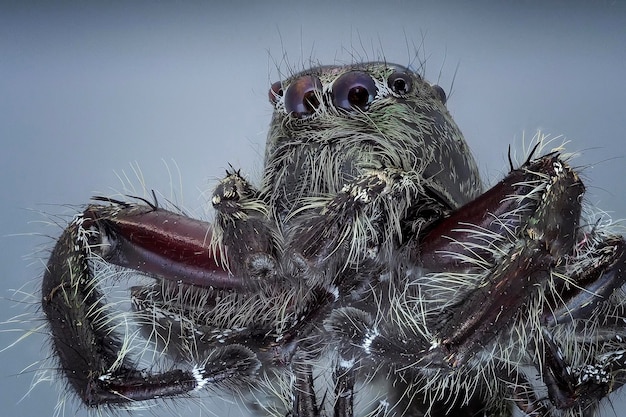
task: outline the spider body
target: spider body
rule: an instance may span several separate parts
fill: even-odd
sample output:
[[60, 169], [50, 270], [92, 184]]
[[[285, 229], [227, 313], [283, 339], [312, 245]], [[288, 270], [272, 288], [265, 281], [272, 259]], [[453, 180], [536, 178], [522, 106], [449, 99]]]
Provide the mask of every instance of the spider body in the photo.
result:
[[[212, 195], [216, 218], [213, 225], [162, 209], [154, 203], [137, 203], [98, 198], [71, 222], [54, 247], [42, 283], [42, 304], [60, 367], [73, 389], [87, 406], [120, 405], [158, 398], [185, 395], [211, 387], [228, 388], [266, 414], [298, 416], [506, 416], [518, 408], [529, 415], [594, 415], [599, 400], [622, 385], [624, 296], [621, 288], [626, 277], [626, 252], [623, 238], [601, 228], [581, 226], [583, 184], [557, 151], [525, 162], [484, 193], [476, 166], [462, 134], [446, 110], [444, 92], [405, 67], [379, 62], [346, 66], [316, 67], [272, 86], [269, 97], [275, 108], [266, 149], [264, 176], [258, 190], [238, 172], [228, 172]], [[112, 264], [150, 278], [129, 290], [134, 312], [118, 316], [102, 288], [103, 277]], [[140, 370], [128, 349], [139, 337], [124, 330], [132, 320], [152, 346], [172, 361], [165, 369]], [[271, 392], [275, 398], [269, 402], [258, 400]]]

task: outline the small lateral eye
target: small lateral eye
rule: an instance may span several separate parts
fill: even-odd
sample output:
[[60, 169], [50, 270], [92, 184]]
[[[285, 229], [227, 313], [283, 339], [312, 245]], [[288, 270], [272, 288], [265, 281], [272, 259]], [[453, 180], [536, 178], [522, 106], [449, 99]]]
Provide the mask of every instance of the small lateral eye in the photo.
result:
[[342, 75], [334, 81], [332, 88], [332, 94], [333, 104], [337, 107], [346, 110], [352, 110], [356, 108], [363, 110], [367, 110], [368, 106], [372, 103], [377, 93], [376, 84], [368, 73], [357, 71], [353, 71]]
[[442, 87], [439, 87], [441, 86], [434, 84], [436, 85], [432, 85], [432, 87], [443, 104], [446, 104], [447, 98], [446, 94]]
[[285, 110], [296, 118], [300, 118], [314, 113], [319, 106], [322, 88], [321, 82], [316, 76], [306, 75], [295, 80], [289, 85], [284, 93]]
[[402, 95], [410, 93], [412, 89], [413, 85], [412, 79], [409, 74], [401, 72], [393, 72], [388, 78], [388, 87], [396, 94]]
[[272, 84], [268, 92], [269, 102], [275, 105], [278, 101], [280, 96], [281, 97], [282, 97], [284, 92], [282, 86], [282, 81], [277, 81]]

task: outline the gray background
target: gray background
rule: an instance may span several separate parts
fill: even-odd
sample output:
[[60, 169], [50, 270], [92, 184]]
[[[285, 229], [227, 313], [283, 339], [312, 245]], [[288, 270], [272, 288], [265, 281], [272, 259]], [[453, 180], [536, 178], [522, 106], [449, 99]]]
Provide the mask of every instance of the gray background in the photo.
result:
[[[374, 2], [318, 0], [304, 4], [292, 2], [261, 2], [189, 3], [173, 6], [149, 3], [50, 6], [45, 3], [1, 3], [0, 10], [0, 174], [4, 189], [0, 220], [0, 259], [2, 282], [0, 321], [24, 312], [24, 303], [12, 303], [9, 298], [20, 298], [10, 291], [30, 282], [35, 287], [43, 269], [41, 246], [49, 248], [61, 228], [46, 226], [44, 213], [68, 213], [95, 194], [111, 194], [121, 186], [115, 173], [130, 172], [130, 163], [138, 162], [148, 186], [169, 195], [170, 181], [163, 161], [180, 166], [182, 189], [175, 178], [176, 200], [201, 216], [205, 211], [208, 191], [230, 163], [257, 178], [261, 169], [264, 137], [271, 112], [266, 89], [280, 77], [276, 67], [289, 71], [283, 56], [298, 70], [311, 60], [328, 63], [384, 58], [405, 65], [414, 59], [414, 47], [424, 42], [427, 78], [442, 85], [450, 97], [448, 105], [474, 151], [483, 174], [493, 182], [507, 171], [506, 154], [509, 143], [520, 149], [522, 134], [531, 137], [538, 128], [553, 135], [564, 134], [571, 142], [569, 150], [584, 152], [574, 163], [581, 167], [588, 189], [587, 200], [613, 213], [615, 219], [626, 216], [624, 149], [626, 102], [626, 8], [623, 2], [553, 2], [548, 5], [527, 1], [503, 5], [498, 2]], [[20, 401], [29, 388], [33, 372], [17, 373], [47, 355], [45, 338], [37, 334], [0, 354], [0, 401], [3, 416], [52, 416], [56, 402], [56, 390], [45, 382]], [[6, 323], [0, 327], [0, 346], [7, 346], [21, 335], [11, 330], [37, 325]], [[170, 404], [162, 415], [212, 415], [183, 404]], [[73, 402], [65, 408], [65, 415], [87, 415]], [[621, 415], [620, 407], [606, 406], [605, 416]], [[239, 415], [241, 411], [234, 407], [214, 415]]]

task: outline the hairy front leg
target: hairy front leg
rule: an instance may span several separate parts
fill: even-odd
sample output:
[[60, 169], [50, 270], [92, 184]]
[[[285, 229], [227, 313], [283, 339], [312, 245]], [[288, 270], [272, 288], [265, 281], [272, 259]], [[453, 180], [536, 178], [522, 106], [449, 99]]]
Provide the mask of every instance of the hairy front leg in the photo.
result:
[[[577, 408], [585, 416], [593, 416], [601, 399], [624, 384], [623, 371], [626, 361], [623, 342], [626, 331], [623, 320], [624, 309], [621, 289], [626, 281], [626, 243], [621, 236], [609, 235], [597, 235], [580, 241], [573, 255], [557, 272], [564, 280], [558, 288], [558, 292], [550, 298], [543, 312], [543, 330], [535, 339], [535, 352], [542, 352], [545, 364], [541, 369], [551, 402], [560, 409]], [[582, 336], [571, 340], [565, 339], [563, 348], [554, 334], [562, 336], [572, 331], [579, 332]], [[580, 353], [571, 358], [572, 352], [586, 352], [585, 362], [580, 363]], [[612, 317], [620, 317], [616, 322]]]
[[[176, 272], [183, 270], [189, 277], [188, 284], [238, 287], [239, 283], [231, 280], [220, 270], [212, 259], [190, 254], [203, 246], [199, 235], [207, 232], [204, 224], [199, 223], [190, 229], [182, 216], [153, 207], [117, 203], [110, 206], [91, 206], [83, 213], [77, 216], [59, 238], [51, 254], [42, 282], [42, 308], [47, 318], [60, 372], [64, 373], [72, 387], [86, 405], [125, 403], [194, 392], [208, 385], [223, 382], [235, 377], [238, 382], [245, 383], [259, 368], [258, 359], [250, 350], [238, 345], [228, 345], [203, 353], [202, 357], [178, 369], [145, 371], [138, 368], [134, 360], [130, 358], [124, 320], [112, 311], [100, 283], [101, 278], [94, 269], [93, 262], [109, 261], [120, 264], [137, 263], [144, 272], [166, 275], [173, 280], [182, 279]], [[165, 220], [165, 224], [177, 225], [179, 234], [173, 234], [167, 228], [154, 230], [154, 224]], [[186, 241], [190, 246], [180, 245], [180, 240]], [[159, 250], [163, 244], [170, 250]]]
[[[540, 371], [552, 406], [561, 409], [578, 409], [582, 415], [592, 415], [600, 399], [623, 384], [621, 374], [624, 364], [623, 325], [615, 327], [614, 339], [602, 340], [610, 330], [604, 328], [602, 315], [614, 309], [623, 312], [623, 308], [612, 307], [612, 295], [626, 283], [626, 244], [623, 237], [596, 232], [595, 228], [580, 227], [581, 203], [584, 188], [576, 173], [555, 155], [537, 160], [533, 170], [543, 181], [536, 208], [508, 226], [509, 244], [501, 245], [500, 253], [482, 244], [475, 244], [468, 228], [448, 227], [449, 233], [438, 232], [435, 236], [454, 237], [448, 241], [425, 241], [421, 249], [428, 248], [425, 259], [431, 268], [442, 262], [453, 270], [468, 265], [493, 264], [489, 273], [476, 289], [468, 291], [439, 332], [438, 339], [448, 356], [446, 360], [455, 368], [471, 362], [480, 350], [506, 335], [514, 324], [525, 327], [528, 338], [518, 338], [519, 348], [527, 350], [534, 366]], [[542, 413], [530, 385], [525, 389], [529, 394], [525, 400], [518, 393], [520, 375], [502, 376], [511, 381], [512, 394], [523, 410], [534, 410], [533, 415]], [[588, 336], [583, 340], [562, 340], [569, 348], [563, 351], [553, 333], [563, 336], [578, 331]], [[501, 232], [494, 233], [502, 224], [495, 223], [488, 227], [482, 224], [480, 236], [498, 236]], [[597, 323], [588, 329], [584, 328], [590, 323]], [[454, 214], [450, 218], [459, 221], [458, 216]], [[539, 170], [538, 161], [545, 168]]]

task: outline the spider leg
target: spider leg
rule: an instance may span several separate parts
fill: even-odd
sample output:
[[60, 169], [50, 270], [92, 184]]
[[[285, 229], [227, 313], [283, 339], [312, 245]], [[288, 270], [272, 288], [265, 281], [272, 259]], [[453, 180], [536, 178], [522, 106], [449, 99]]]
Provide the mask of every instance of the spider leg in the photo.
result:
[[346, 360], [341, 358], [335, 366], [334, 374], [333, 374], [335, 381], [335, 390], [334, 417], [353, 417], [354, 411], [354, 391], [355, 377], [354, 364], [353, 360]]
[[596, 309], [609, 298], [614, 291], [626, 282], [626, 243], [622, 236], [606, 236], [600, 242], [594, 243], [583, 249], [583, 253], [579, 256], [569, 258], [562, 274], [568, 277], [567, 286], [563, 288], [559, 292], [561, 302], [554, 308], [547, 310], [544, 314], [545, 325], [550, 328], [560, 324], [566, 324], [573, 321], [587, 318]]
[[522, 311], [529, 308], [528, 302], [539, 287], [545, 287], [551, 278], [550, 269], [571, 251], [575, 240], [581, 209], [579, 200], [584, 188], [576, 173], [559, 160], [557, 156], [543, 157], [545, 171], [537, 172], [537, 176], [543, 179], [542, 193], [536, 210], [519, 231], [519, 239], [512, 245], [479, 287], [472, 291], [456, 309], [457, 311], [438, 333], [443, 347], [450, 353], [449, 360], [453, 366], [459, 366], [465, 363], [482, 347], [501, 334]]
[[211, 251], [210, 244], [212, 233], [211, 224], [162, 209], [144, 205], [125, 203], [117, 203], [109, 206], [91, 205], [73, 221], [74, 226], [68, 227], [68, 233], [72, 233], [77, 240], [93, 236], [94, 242], [82, 241], [83, 250], [101, 257], [104, 261], [120, 266], [173, 281], [184, 279], [187, 283], [204, 287], [213, 287], [229, 289], [242, 289], [246, 282], [240, 277], [229, 273], [221, 266], [228, 261], [222, 258], [222, 254]]
[[[586, 323], [587, 318], [606, 314], [607, 305], [610, 309], [612, 294], [626, 283], [626, 243], [621, 236], [609, 236], [593, 244], [579, 256], [571, 258], [565, 267], [564, 275], [568, 277], [568, 287], [563, 288], [560, 294], [561, 303], [558, 308], [546, 308], [544, 314], [545, 326], [542, 337], [537, 339], [538, 351], [545, 351], [546, 365], [543, 369], [543, 376], [551, 401], [559, 408], [579, 407], [585, 413], [591, 416], [599, 400], [620, 387], [626, 382], [622, 377], [618, 378], [626, 364], [626, 354], [620, 334], [624, 332], [624, 327], [612, 326], [606, 330], [613, 333], [613, 338], [602, 338], [580, 341], [596, 351], [594, 360], [581, 367], [572, 368], [565, 355], [554, 339], [551, 332], [568, 325], [574, 325], [578, 322]], [[593, 334], [603, 330], [603, 321], [608, 321], [598, 317], [599, 328]]]
[[[577, 407], [583, 415], [593, 415], [597, 401], [626, 382], [616, 378], [626, 364], [626, 355], [621, 338], [617, 334], [613, 340], [603, 334], [620, 325], [608, 323], [607, 330], [600, 324], [590, 331], [591, 340], [581, 341], [588, 347], [579, 347], [578, 351], [597, 352], [595, 362], [578, 368], [572, 367], [548, 330], [578, 322], [586, 323], [590, 317], [597, 317], [590, 322], [602, 323], [601, 310], [615, 290], [623, 286], [626, 279], [626, 244], [622, 237], [595, 235], [594, 231], [581, 231], [578, 227], [581, 210], [580, 201], [584, 188], [576, 173], [559, 160], [557, 155], [549, 155], [527, 164], [526, 172], [537, 174], [538, 182], [526, 179], [518, 184], [545, 184], [535, 189], [541, 192], [525, 206], [520, 217], [509, 217], [494, 223], [473, 215], [471, 210], [478, 207], [485, 212], [481, 199], [489, 205], [490, 194], [498, 195], [498, 185], [460, 210], [434, 227], [431, 233], [434, 239], [425, 238], [420, 246], [423, 264], [430, 269], [443, 266], [445, 270], [458, 271], [470, 270], [475, 259], [481, 259], [485, 265], [495, 265], [482, 285], [461, 298], [461, 302], [439, 333], [445, 351], [450, 352], [447, 360], [453, 366], [465, 365], [476, 352], [508, 328], [510, 323], [531, 306], [527, 302], [538, 296], [537, 287], [546, 289], [543, 312], [539, 311], [543, 327], [534, 330], [534, 345], [528, 352], [539, 354], [534, 363], [539, 364], [551, 403], [561, 409]], [[512, 396], [521, 409], [540, 415], [546, 411], [524, 384], [518, 385], [519, 375], [511, 379]], [[458, 227], [462, 224], [479, 226], [481, 231], [500, 236], [505, 232], [513, 237], [509, 246], [500, 244], [500, 250], [494, 250], [475, 240], [484, 238], [479, 234], [472, 235], [472, 227]], [[507, 200], [503, 199], [498, 209], [507, 209]], [[514, 170], [504, 181], [517, 177]]]
[[[159, 339], [167, 345], [171, 343], [178, 349], [178, 358], [188, 360], [219, 344], [238, 347], [240, 343], [255, 349], [254, 360], [249, 371], [241, 370], [243, 379], [256, 370], [259, 359], [270, 367], [276, 362], [289, 363], [293, 355], [294, 341], [307, 331], [301, 329], [333, 299], [335, 294], [322, 287], [310, 288], [303, 284], [273, 282], [277, 285], [251, 285], [249, 278], [260, 278], [261, 274], [251, 274], [249, 266], [239, 267], [239, 262], [246, 263], [244, 245], [249, 244], [265, 251], [268, 240], [250, 241], [242, 235], [227, 246], [231, 235], [248, 231], [255, 235], [267, 224], [264, 217], [244, 216], [236, 190], [226, 191], [225, 187], [243, 188], [239, 177], [234, 173], [218, 187], [214, 201], [218, 207], [217, 233], [229, 236], [219, 242], [229, 248], [238, 243], [242, 250], [213, 251], [206, 242], [211, 239], [211, 230], [208, 224], [189, 219], [154, 207], [117, 205], [111, 209], [93, 205], [85, 212], [88, 224], [104, 243], [93, 242], [86, 246], [91, 253], [95, 253], [105, 261], [163, 278], [154, 285], [133, 287], [131, 296], [140, 321], [147, 323], [150, 331], [159, 332]], [[310, 370], [296, 368], [294, 372], [296, 377], [294, 410], [304, 416], [315, 415], [317, 409]], [[231, 267], [231, 274], [221, 268], [226, 259]], [[188, 226], [178, 235], [178, 224]], [[232, 269], [242, 271], [242, 276], [232, 275]], [[270, 257], [271, 249], [260, 256]], [[189, 281], [183, 274], [191, 270]], [[200, 268], [210, 262], [209, 268]], [[267, 270], [273, 274], [273, 265]], [[243, 229], [255, 224], [253, 229]]]
[[529, 417], [543, 417], [551, 414], [543, 402], [537, 400], [535, 392], [531, 389], [532, 385], [525, 376], [517, 372], [514, 379], [511, 383], [510, 395], [515, 405]]
[[320, 412], [316, 398], [313, 374], [313, 366], [309, 363], [299, 363], [297, 358], [296, 361], [292, 366], [294, 376], [293, 393], [293, 410], [290, 417], [320, 417]]
[[335, 383], [334, 388], [334, 417], [352, 417], [354, 413], [354, 402], [355, 392], [354, 388], [357, 372], [366, 373], [365, 365], [373, 371], [381, 364], [389, 359], [385, 354], [384, 337], [380, 337], [380, 332], [370, 314], [362, 310], [352, 307], [344, 307], [333, 310], [324, 322], [325, 329], [336, 344], [338, 354], [333, 375]]
[[[127, 354], [123, 339], [116, 332], [115, 316], [107, 306], [105, 297], [93, 272], [90, 261], [106, 254], [108, 250], [120, 249], [111, 239], [113, 235], [104, 233], [104, 229], [93, 215], [99, 209], [91, 207], [82, 215], [77, 217], [63, 233], [52, 251], [42, 282], [42, 308], [48, 319], [54, 348], [61, 367], [70, 384], [86, 405], [93, 406], [104, 404], [125, 403], [192, 392], [212, 383], [224, 382], [235, 376], [242, 382], [255, 373], [259, 366], [257, 358], [249, 349], [234, 344], [210, 351], [202, 360], [187, 369], [174, 369], [155, 373], [140, 371]], [[209, 271], [205, 277], [216, 277]], [[217, 282], [225, 282], [219, 276]]]
[[481, 260], [484, 266], [494, 265], [504, 246], [508, 245], [512, 239], [517, 236], [539, 207], [542, 192], [547, 183], [546, 178], [554, 163], [558, 161], [555, 155], [547, 155], [534, 161], [530, 161], [519, 168], [511, 171], [504, 179], [472, 201], [454, 211], [440, 221], [433, 224], [419, 240], [415, 242], [409, 255], [411, 259], [418, 260], [421, 266], [430, 271], [467, 272], [477, 268], [476, 260]]

